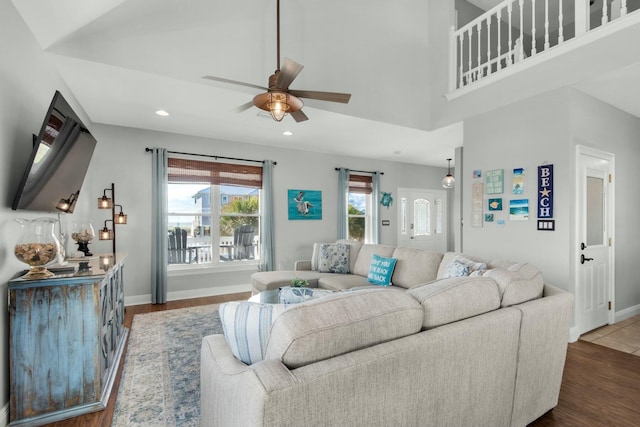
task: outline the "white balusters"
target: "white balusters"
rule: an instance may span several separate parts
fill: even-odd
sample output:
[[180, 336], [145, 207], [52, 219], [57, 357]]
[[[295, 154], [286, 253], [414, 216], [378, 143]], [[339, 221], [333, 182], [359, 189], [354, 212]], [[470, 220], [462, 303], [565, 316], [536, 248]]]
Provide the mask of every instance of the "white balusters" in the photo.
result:
[[524, 42], [523, 32], [524, 26], [523, 12], [524, 4], [524, 0], [519, 0], [519, 8], [520, 30], [520, 35], [519, 40], [520, 40], [518, 52], [517, 51], [518, 56], [518, 60], [520, 61], [524, 59], [524, 52], [523, 48]]
[[483, 77], [483, 74], [481, 66], [482, 62], [481, 57], [481, 37], [482, 29], [481, 25], [482, 21], [480, 21], [477, 25], [477, 62], [476, 75], [476, 79], [479, 79]]
[[462, 87], [463, 85], [463, 72], [464, 74], [463, 65], [463, 50], [464, 32], [460, 34], [459, 41], [459, 86], [457, 87]]
[[563, 27], [563, 0], [559, 0], [559, 16], [558, 20], [559, 24], [558, 45], [564, 42], [564, 37], [563, 32], [564, 34]]
[[602, 17], [601, 21], [602, 25], [605, 25], [608, 21], [608, 2], [609, 1], [605, 0], [601, 3], [603, 4], [602, 13]]
[[492, 67], [491, 62], [492, 64], [491, 55], [491, 21], [492, 17], [490, 14], [487, 18], [486, 22], [487, 30], [487, 71], [486, 75], [488, 76], [491, 75], [492, 71]]
[[628, 11], [627, 6], [627, 0], [622, 0], [621, 5], [621, 10], [620, 8], [621, 14], [621, 16], [626, 16]]
[[[468, 45], [468, 64], [469, 80], [472, 80], [472, 74], [471, 74], [473, 69], [472, 64], [472, 45], [473, 27], [471, 26], [468, 31], [469, 38], [467, 39], [469, 40]], [[469, 84], [469, 81], [466, 83]]]
[[497, 37], [497, 56], [496, 54], [497, 62], [497, 70], [501, 70], [503, 68], [502, 63], [501, 56], [502, 58], [501, 45], [501, 22], [502, 8], [500, 8], [497, 12], [497, 28], [498, 32]]
[[533, 56], [537, 53], [536, 44], [536, 27], [535, 20], [536, 4], [536, 0], [532, 0], [532, 24], [531, 39], [532, 41], [531, 56]]
[[512, 65], [513, 63], [512, 38], [512, 2], [509, 2], [507, 6], [508, 18], [508, 49], [509, 47], [508, 65]]
[[545, 0], [545, 35], [544, 50], [545, 50], [549, 49], [550, 45], [549, 40], [549, 9], [548, 0]]

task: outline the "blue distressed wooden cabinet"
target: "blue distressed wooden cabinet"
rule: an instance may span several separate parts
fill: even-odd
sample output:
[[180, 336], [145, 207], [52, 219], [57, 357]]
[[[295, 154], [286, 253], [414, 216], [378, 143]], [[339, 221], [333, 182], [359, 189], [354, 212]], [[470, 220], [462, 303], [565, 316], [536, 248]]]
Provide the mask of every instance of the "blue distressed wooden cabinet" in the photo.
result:
[[10, 426], [37, 426], [105, 408], [111, 392], [128, 332], [124, 326], [124, 267], [122, 255], [116, 254], [112, 265], [105, 266], [96, 259], [83, 264], [77, 273], [69, 274], [60, 274], [44, 280], [25, 280], [17, 277], [9, 282], [10, 352]]

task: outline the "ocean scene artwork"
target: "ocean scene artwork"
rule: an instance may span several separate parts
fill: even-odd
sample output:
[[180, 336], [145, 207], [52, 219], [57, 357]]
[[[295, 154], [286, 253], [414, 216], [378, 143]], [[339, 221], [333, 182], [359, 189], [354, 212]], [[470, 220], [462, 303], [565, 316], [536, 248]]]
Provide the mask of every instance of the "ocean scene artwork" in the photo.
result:
[[513, 199], [515, 200], [510, 200], [509, 207], [510, 216], [510, 220], [514, 221], [523, 220], [529, 220], [529, 208], [528, 199]]
[[321, 191], [315, 190], [308, 190], [288, 189], [288, 220], [322, 220], [322, 195]]

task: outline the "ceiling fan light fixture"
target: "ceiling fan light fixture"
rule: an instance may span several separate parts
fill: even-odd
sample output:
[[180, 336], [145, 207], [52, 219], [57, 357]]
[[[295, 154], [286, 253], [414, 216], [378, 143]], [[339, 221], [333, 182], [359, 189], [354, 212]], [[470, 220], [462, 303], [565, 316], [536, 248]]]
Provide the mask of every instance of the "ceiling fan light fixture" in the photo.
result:
[[303, 102], [298, 98], [285, 92], [277, 91], [269, 91], [255, 96], [252, 103], [257, 107], [265, 111], [269, 112], [274, 120], [280, 122], [288, 113], [292, 113], [300, 110], [303, 106]]

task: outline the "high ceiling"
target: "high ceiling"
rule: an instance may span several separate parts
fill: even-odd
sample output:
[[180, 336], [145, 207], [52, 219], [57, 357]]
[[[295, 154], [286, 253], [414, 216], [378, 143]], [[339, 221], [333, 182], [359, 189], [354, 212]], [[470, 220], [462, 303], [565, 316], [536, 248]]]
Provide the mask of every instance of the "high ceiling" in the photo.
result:
[[[279, 124], [255, 107], [238, 114], [236, 108], [250, 101], [260, 90], [203, 80], [201, 76], [210, 75], [264, 86], [276, 67], [276, 0], [55, 0], [12, 0], [39, 44], [50, 56], [58, 71], [93, 122], [343, 155], [446, 167], [446, 158], [453, 157], [455, 147], [463, 145], [461, 122], [429, 132], [429, 111], [425, 100], [430, 97], [428, 62], [429, 37], [426, 30], [429, 6], [425, 0], [404, 0], [400, 8], [396, 2], [377, 0], [281, 0], [281, 54], [306, 66], [290, 88], [352, 93], [351, 102], [345, 105], [305, 99], [304, 113], [311, 119], [297, 124], [288, 116]], [[620, 90], [622, 77], [631, 80], [636, 70], [631, 69], [584, 84], [579, 88], [640, 117], [640, 108], [625, 95], [635, 89]], [[153, 113], [161, 108], [171, 115], [163, 118]], [[487, 7], [495, 0], [473, 0]], [[292, 130], [293, 136], [282, 136], [284, 130]]]
[[[265, 86], [276, 67], [276, 0], [58, 0], [54, 2], [35, 0], [14, 0], [14, 4], [42, 48], [49, 53], [58, 71], [93, 122], [322, 152], [446, 167], [446, 158], [453, 157], [454, 147], [462, 145], [462, 125], [458, 124], [427, 132], [428, 112], [423, 104], [428, 92], [427, 64], [426, 1], [408, 0], [402, 9], [392, 2], [377, 0], [338, 1], [334, 0], [281, 1], [281, 54], [300, 63], [305, 67], [290, 88], [352, 93], [351, 102], [346, 105], [305, 99], [304, 112], [311, 120], [298, 123], [288, 116], [279, 124], [255, 107], [238, 114], [235, 109], [251, 100], [259, 90], [204, 80], [201, 76], [210, 75]], [[159, 109], [167, 110], [171, 116], [160, 117], [153, 113]], [[282, 136], [284, 130], [292, 130], [293, 136]]]

